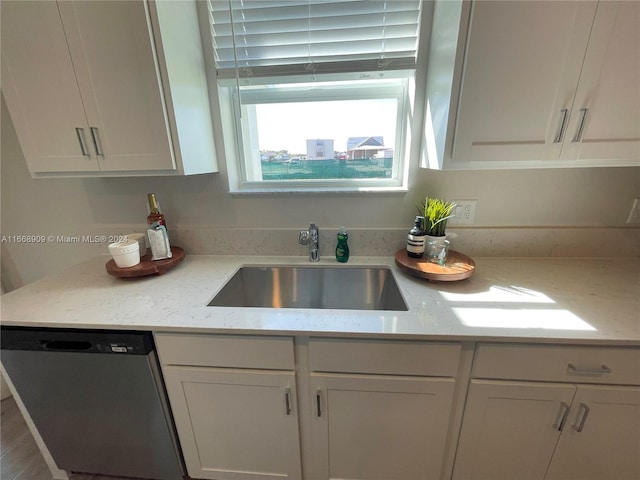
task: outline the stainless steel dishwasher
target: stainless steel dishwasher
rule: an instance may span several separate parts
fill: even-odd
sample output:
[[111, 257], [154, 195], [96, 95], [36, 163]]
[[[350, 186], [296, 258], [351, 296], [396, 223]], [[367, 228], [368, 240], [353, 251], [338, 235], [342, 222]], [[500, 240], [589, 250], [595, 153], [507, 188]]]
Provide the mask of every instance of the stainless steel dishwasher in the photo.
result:
[[4, 327], [0, 330], [1, 342], [1, 361], [58, 467], [67, 471], [162, 480], [178, 480], [184, 478], [184, 467], [167, 401], [151, 334], [147, 332], [131, 332], [98, 330], [42, 329]]

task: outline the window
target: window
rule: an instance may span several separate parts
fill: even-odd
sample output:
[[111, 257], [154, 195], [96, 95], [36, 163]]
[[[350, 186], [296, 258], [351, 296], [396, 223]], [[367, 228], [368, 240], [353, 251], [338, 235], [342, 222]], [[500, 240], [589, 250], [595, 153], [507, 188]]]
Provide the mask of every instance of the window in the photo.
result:
[[330, 190], [389, 190], [406, 188], [410, 97], [415, 67], [421, 4], [420, 0], [299, 0], [210, 0], [210, 19], [220, 97], [225, 106], [223, 120], [231, 191]]

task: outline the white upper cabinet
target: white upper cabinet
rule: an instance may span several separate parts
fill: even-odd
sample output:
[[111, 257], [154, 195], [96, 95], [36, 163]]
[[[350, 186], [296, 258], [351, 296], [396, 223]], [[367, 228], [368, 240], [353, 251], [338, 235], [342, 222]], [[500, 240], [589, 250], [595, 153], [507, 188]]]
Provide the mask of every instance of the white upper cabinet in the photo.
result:
[[88, 124], [56, 2], [3, 2], [1, 6], [2, 24], [2, 90], [11, 113], [13, 122], [18, 133], [24, 156], [31, 171], [98, 171], [98, 163], [89, 152], [89, 139]]
[[566, 131], [575, 89], [588, 39], [595, 6], [593, 2], [552, 2], [548, 5], [538, 2], [479, 2], [474, 4], [469, 34], [460, 107], [453, 151], [454, 162], [471, 163], [517, 163], [558, 158]]
[[2, 88], [27, 164], [33, 176], [88, 175], [174, 175], [215, 172], [217, 167], [208, 94], [195, 2], [150, 2], [137, 0], [101, 2], [78, 1], [58, 2], [2, 2]]
[[578, 159], [582, 165], [601, 164], [600, 160], [610, 159], [612, 164], [631, 165], [640, 165], [640, 1], [623, 2], [600, 2], [592, 29], [583, 67], [572, 110], [572, 115], [561, 155], [562, 160]]
[[77, 2], [59, 2], [59, 9], [88, 122], [91, 144], [101, 171], [165, 169], [175, 169], [165, 117], [164, 101], [145, 9], [142, 2]]
[[436, 16], [447, 11], [460, 27], [446, 31], [434, 26], [427, 86], [427, 101], [423, 166], [431, 168], [458, 169], [527, 168], [640, 165], [640, 2], [521, 2], [481, 1], [457, 6], [436, 4]]

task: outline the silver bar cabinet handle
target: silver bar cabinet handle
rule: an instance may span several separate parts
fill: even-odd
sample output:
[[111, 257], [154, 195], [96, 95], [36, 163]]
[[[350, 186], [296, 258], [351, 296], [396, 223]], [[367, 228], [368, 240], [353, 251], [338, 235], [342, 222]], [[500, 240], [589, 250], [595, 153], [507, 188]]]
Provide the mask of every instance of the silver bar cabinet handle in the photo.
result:
[[570, 409], [568, 404], [564, 402], [561, 402], [559, 411], [555, 423], [551, 426], [555, 429], [561, 432], [563, 429]]
[[81, 151], [83, 156], [90, 156], [90, 155], [87, 148], [86, 141], [84, 134], [84, 128], [75, 128], [78, 140], [80, 145]]
[[577, 127], [576, 133], [572, 141], [573, 143], [580, 142], [582, 139], [583, 132], [585, 124], [585, 121], [588, 113], [588, 109], [586, 108], [582, 108], [581, 110], [580, 108], [581, 116], [581, 117], [578, 128]]
[[291, 415], [292, 411], [290, 399], [291, 391], [290, 393], [290, 388], [285, 388], [284, 396], [285, 398], [285, 414], [287, 415]]
[[316, 411], [317, 417], [321, 417], [322, 416], [321, 403], [321, 391], [319, 388], [316, 392]]
[[98, 128], [96, 127], [90, 127], [90, 129], [95, 149], [98, 156], [104, 156], [104, 151], [103, 153], [98, 133]]
[[570, 373], [585, 374], [611, 374], [612, 370], [604, 364], [597, 368], [577, 367], [573, 364], [569, 362], [568, 367]]
[[554, 143], [561, 143], [564, 137], [567, 122], [568, 118], [568, 109], [565, 108], [561, 110], [562, 117], [558, 131], [558, 132], [554, 140]]
[[577, 433], [582, 431], [589, 413], [591, 409], [585, 404], [580, 402], [580, 410], [576, 422], [572, 427]]

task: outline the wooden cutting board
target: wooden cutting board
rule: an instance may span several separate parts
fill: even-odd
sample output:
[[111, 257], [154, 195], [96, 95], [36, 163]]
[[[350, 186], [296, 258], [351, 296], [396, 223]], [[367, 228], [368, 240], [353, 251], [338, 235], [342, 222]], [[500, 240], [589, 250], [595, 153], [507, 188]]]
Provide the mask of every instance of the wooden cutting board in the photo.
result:
[[444, 266], [427, 261], [425, 257], [417, 258], [409, 257], [405, 248], [397, 252], [395, 256], [395, 263], [401, 269], [411, 275], [433, 281], [456, 281], [465, 279], [471, 276], [475, 270], [475, 262], [468, 256], [454, 250], [449, 250], [447, 259]]

